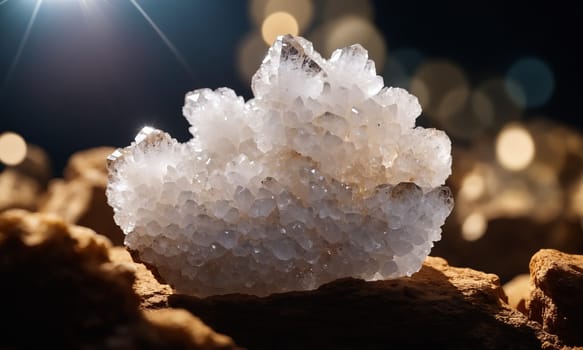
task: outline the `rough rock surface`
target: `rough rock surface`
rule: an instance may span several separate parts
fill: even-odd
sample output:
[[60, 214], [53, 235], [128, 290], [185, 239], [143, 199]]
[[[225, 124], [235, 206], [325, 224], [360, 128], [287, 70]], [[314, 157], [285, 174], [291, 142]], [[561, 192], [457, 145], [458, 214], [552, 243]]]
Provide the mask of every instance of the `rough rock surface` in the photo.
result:
[[144, 264], [135, 262], [128, 251], [123, 247], [113, 247], [109, 252], [110, 259], [116, 264], [125, 266], [134, 271], [135, 279], [133, 286], [135, 291], [140, 297], [140, 306], [144, 309], [155, 309], [168, 307], [167, 299], [173, 292], [172, 288], [167, 284], [161, 283], [154, 275]]
[[373, 349], [400, 348], [493, 349], [557, 349], [562, 347], [558, 338], [543, 331], [538, 323], [528, 320], [524, 315], [508, 306], [497, 276], [465, 268], [450, 267], [443, 259], [429, 257], [419, 272], [410, 277], [372, 282], [353, 279], [342, 279], [325, 285], [314, 291], [293, 292], [261, 297], [242, 295], [215, 296], [203, 299], [184, 295], [169, 295], [170, 306], [187, 308], [214, 328], [233, 337], [237, 343], [252, 349]]
[[544, 330], [557, 335], [568, 344], [573, 345], [583, 346], [583, 255], [571, 255], [554, 250], [546, 249], [540, 251], [532, 257], [530, 264], [531, 280], [535, 287], [532, 291], [529, 299], [526, 304], [530, 318], [542, 324]]
[[163, 348], [225, 349], [235, 348], [230, 338], [216, 333], [206, 326], [198, 319], [182, 310], [171, 310], [142, 312], [139, 308], [139, 298], [132, 289], [133, 273], [123, 265], [111, 263], [108, 257], [109, 241], [104, 237], [96, 234], [90, 229], [66, 224], [63, 220], [53, 215], [33, 214], [20, 210], [12, 210], [0, 214], [0, 292], [2, 335], [0, 339], [0, 348], [47, 348], [122, 349]]
[[64, 172], [64, 179], [54, 179], [50, 183], [47, 195], [41, 202], [39, 211], [47, 213], [57, 214], [67, 222], [87, 227], [105, 235], [116, 245], [123, 244], [124, 235], [117, 225], [113, 222], [113, 210], [109, 207], [105, 193], [107, 182], [106, 157], [113, 152], [115, 148], [107, 147], [100, 147], [75, 153], [69, 160]]

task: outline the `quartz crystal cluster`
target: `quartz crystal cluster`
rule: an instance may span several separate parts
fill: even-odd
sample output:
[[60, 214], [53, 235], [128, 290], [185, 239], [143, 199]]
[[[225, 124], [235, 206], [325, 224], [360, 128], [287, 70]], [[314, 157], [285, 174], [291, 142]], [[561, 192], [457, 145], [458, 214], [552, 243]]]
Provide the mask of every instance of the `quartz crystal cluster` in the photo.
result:
[[115, 219], [126, 235], [125, 244], [146, 263], [155, 267], [160, 275], [178, 291], [202, 296], [230, 293], [264, 295], [280, 291], [312, 289], [337, 278], [349, 276], [371, 280], [409, 275], [417, 271], [441, 234], [441, 227], [454, 205], [449, 189], [442, 186], [451, 171], [451, 143], [444, 131], [415, 127], [415, 119], [422, 112], [417, 99], [402, 89], [385, 87], [365, 49], [357, 44], [335, 51], [329, 59], [323, 59], [306, 39], [283, 35], [274, 42], [251, 83], [255, 98], [246, 102], [228, 88], [195, 90], [186, 95], [183, 113], [190, 124], [191, 140], [182, 144], [163, 131], [145, 127], [130, 146], [116, 151], [109, 157], [108, 201], [115, 211]]

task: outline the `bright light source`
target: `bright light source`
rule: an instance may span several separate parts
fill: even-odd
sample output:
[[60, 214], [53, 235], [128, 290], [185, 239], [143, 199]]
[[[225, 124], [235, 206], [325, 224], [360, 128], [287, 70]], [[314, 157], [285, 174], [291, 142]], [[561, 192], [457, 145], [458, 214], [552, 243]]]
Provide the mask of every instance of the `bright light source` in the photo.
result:
[[521, 170], [527, 167], [533, 160], [535, 153], [535, 145], [531, 134], [523, 126], [512, 124], [503, 129], [498, 136], [496, 143], [496, 155], [499, 162], [504, 168], [515, 171]]
[[262, 35], [264, 40], [268, 45], [272, 45], [276, 38], [281, 35], [289, 34], [294, 35], [298, 35], [299, 29], [298, 23], [294, 17], [290, 14], [286, 12], [276, 12], [269, 15], [264, 21], [262, 25]]
[[7, 132], [0, 135], [0, 162], [12, 166], [17, 165], [23, 161], [26, 156], [27, 150], [27, 146], [25, 140], [19, 135], [15, 133], [11, 132]]

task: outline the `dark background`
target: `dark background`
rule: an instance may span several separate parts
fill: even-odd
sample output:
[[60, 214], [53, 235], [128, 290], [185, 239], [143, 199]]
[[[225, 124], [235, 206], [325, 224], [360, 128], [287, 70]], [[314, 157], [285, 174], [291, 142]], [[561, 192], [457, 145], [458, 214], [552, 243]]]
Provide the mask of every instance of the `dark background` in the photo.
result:
[[[142, 0], [140, 4], [182, 53], [194, 72], [190, 77], [162, 41], [129, 1], [83, 0], [90, 5], [85, 15], [78, 0], [44, 0], [24, 51], [10, 79], [5, 80], [35, 4], [35, 0], [9, 0], [0, 7], [0, 133], [7, 130], [19, 133], [29, 142], [44, 147], [54, 161], [55, 175], [59, 174], [68, 157], [76, 151], [100, 145], [126, 146], [143, 125], [151, 125], [169, 132], [180, 140], [188, 139], [187, 123], [181, 115], [184, 93], [197, 88], [229, 86], [247, 98], [251, 96], [250, 87], [237, 76], [236, 49], [241, 39], [252, 27], [246, 1], [216, 1]], [[550, 100], [539, 108], [525, 110], [524, 117], [544, 116], [578, 129], [583, 127], [580, 110], [581, 60], [580, 52], [582, 11], [572, 2], [561, 4], [548, 1], [542, 4], [507, 2], [373, 1], [374, 21], [385, 37], [389, 50], [402, 47], [414, 47], [430, 58], [447, 58], [462, 67], [471, 82], [477, 82], [489, 76], [502, 75], [517, 58], [529, 55], [537, 56], [549, 65], [555, 76], [555, 90]], [[319, 22], [317, 12], [312, 27]]]

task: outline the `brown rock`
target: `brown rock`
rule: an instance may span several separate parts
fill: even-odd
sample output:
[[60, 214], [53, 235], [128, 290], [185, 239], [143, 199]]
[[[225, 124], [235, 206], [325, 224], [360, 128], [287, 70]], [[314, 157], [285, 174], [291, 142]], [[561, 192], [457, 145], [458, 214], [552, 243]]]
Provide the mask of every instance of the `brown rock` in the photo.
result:
[[159, 341], [160, 348], [172, 349], [183, 348], [188, 344], [188, 348], [205, 349], [234, 349], [233, 343], [230, 337], [216, 333], [199, 319], [192, 316], [187, 310], [173, 309], [160, 309], [158, 310], [146, 310], [144, 314], [147, 320], [153, 327], [146, 328], [144, 333], [148, 336]]
[[530, 282], [530, 275], [526, 274], [522, 274], [517, 276], [502, 286], [505, 293], [508, 298], [508, 305], [526, 314], [525, 301], [530, 294], [531, 289]]
[[0, 212], [9, 209], [23, 209], [32, 210], [36, 209], [39, 195], [41, 191], [41, 187], [35, 179], [24, 175], [13, 169], [5, 169], [0, 175]]
[[100, 182], [104, 187], [107, 182], [106, 158], [116, 150], [112, 147], [99, 147], [81, 151], [74, 154], [70, 157], [64, 171], [64, 178], [69, 181], [78, 178], [84, 178], [92, 182]]
[[251, 349], [372, 349], [405, 348], [486, 349], [557, 349], [562, 346], [557, 338], [543, 331], [538, 323], [528, 320], [524, 315], [508, 306], [497, 276], [465, 268], [450, 267], [444, 259], [429, 257], [420, 271], [409, 278], [370, 282], [352, 279], [337, 280], [313, 291], [293, 292], [261, 297], [242, 295], [215, 296], [203, 299], [184, 295], [169, 295], [169, 305], [190, 310], [213, 328], [231, 336], [240, 344]]
[[171, 287], [167, 284], [160, 283], [149, 269], [143, 264], [134, 262], [131, 256], [125, 248], [121, 247], [113, 247], [109, 252], [110, 258], [115, 264], [127, 266], [128, 268], [133, 270], [135, 275], [134, 289], [140, 297], [141, 304], [141, 308], [146, 309], [156, 309], [168, 307], [167, 298], [173, 292]]
[[0, 339], [0, 348], [75, 348], [98, 349], [139, 349], [148, 348], [231, 349], [235, 348], [230, 338], [215, 333], [193, 316], [182, 311], [169, 309], [161, 313], [144, 313], [139, 308], [139, 298], [132, 289], [133, 273], [124, 265], [112, 263], [109, 259], [110, 242], [104, 237], [96, 234], [90, 229], [66, 224], [63, 220], [53, 215], [33, 214], [20, 210], [13, 210], [0, 214], [0, 292], [2, 335]]
[[105, 192], [107, 181], [106, 158], [115, 149], [108, 147], [101, 147], [76, 153], [71, 157], [65, 170], [65, 180], [57, 179], [50, 182], [48, 193], [40, 205], [39, 211], [58, 215], [70, 223], [88, 227], [106, 236], [116, 245], [123, 244], [124, 235], [113, 219], [113, 210], [107, 203]]
[[530, 264], [530, 273], [532, 282], [534, 286], [529, 299], [526, 304], [530, 318], [542, 324], [545, 331], [557, 335], [568, 344], [583, 346], [583, 255], [572, 255], [549, 249], [544, 249], [535, 254], [532, 258]]

